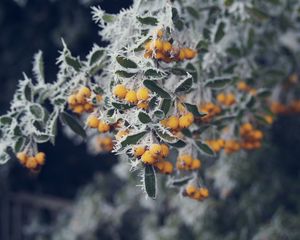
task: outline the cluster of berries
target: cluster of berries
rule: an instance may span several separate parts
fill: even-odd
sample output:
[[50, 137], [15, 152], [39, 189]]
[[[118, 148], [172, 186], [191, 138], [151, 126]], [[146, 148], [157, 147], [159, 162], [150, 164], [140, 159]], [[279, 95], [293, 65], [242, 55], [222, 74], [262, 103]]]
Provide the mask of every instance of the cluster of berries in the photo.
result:
[[149, 147], [143, 146], [136, 146], [134, 149], [134, 153], [135, 157], [140, 158], [141, 158], [142, 162], [146, 164], [152, 165], [158, 169], [161, 173], [167, 174], [171, 174], [173, 171], [173, 166], [171, 162], [164, 160], [169, 154], [169, 147], [165, 144], [153, 144]]
[[224, 149], [225, 153], [229, 154], [232, 153], [239, 151], [241, 147], [239, 141], [238, 141], [234, 139], [230, 139], [225, 141]]
[[178, 48], [174, 47], [170, 41], [166, 41], [162, 40], [163, 35], [163, 31], [162, 30], [158, 30], [156, 36], [157, 37], [155, 40], [151, 40], [146, 43], [144, 47], [145, 48], [145, 52], [144, 57], [147, 58], [155, 58], [153, 59], [161, 60], [167, 63], [169, 63], [173, 61], [182, 61], [186, 59], [188, 60], [192, 59], [197, 55], [196, 51], [190, 48]]
[[[92, 105], [89, 101], [90, 96], [91, 98], [91, 91], [89, 88], [84, 86], [85, 87], [80, 88], [77, 92], [69, 96], [68, 99], [69, 108], [74, 112], [78, 114], [82, 114], [84, 112], [92, 112], [94, 108], [93, 103]], [[96, 97], [98, 98], [102, 97], [100, 95]]]
[[229, 106], [227, 107], [231, 106], [236, 103], [236, 99], [234, 94], [230, 93], [221, 93], [217, 95], [217, 101], [224, 106]]
[[179, 117], [175, 116], [171, 116], [166, 119], [161, 120], [161, 122], [160, 122], [163, 126], [172, 130], [175, 132], [177, 132], [181, 130], [182, 129], [187, 128], [193, 124], [194, 120], [194, 116], [192, 113], [188, 112]]
[[147, 88], [143, 87], [139, 88], [137, 91], [131, 90], [126, 88], [126, 86], [122, 84], [119, 84], [115, 86], [113, 90], [113, 95], [119, 99], [121, 100], [125, 100], [126, 102], [130, 104], [137, 105], [138, 108], [146, 110], [147, 108], [148, 110], [148, 100], [150, 96], [150, 92]]
[[32, 171], [37, 171], [39, 170], [41, 166], [45, 164], [45, 153], [41, 152], [38, 152], [36, 155], [32, 156], [26, 154], [28, 153], [24, 152], [18, 152], [16, 156], [20, 163], [24, 166]]
[[217, 153], [221, 151], [225, 146], [226, 141], [222, 139], [217, 139], [215, 140], [206, 140], [207, 145], [215, 152]]
[[209, 197], [209, 192], [207, 188], [203, 187], [197, 188], [197, 187], [193, 185], [189, 185], [185, 188], [184, 195], [189, 197], [190, 198], [196, 200], [201, 201]]
[[286, 105], [283, 104], [278, 102], [271, 102], [270, 106], [271, 112], [275, 114], [287, 114], [300, 113], [300, 100], [295, 100]]
[[242, 138], [241, 147], [247, 150], [251, 150], [260, 148], [261, 147], [261, 143], [263, 136], [263, 132], [254, 128], [252, 124], [248, 123], [244, 123], [240, 128], [240, 134]]
[[88, 127], [93, 128], [97, 128], [100, 133], [104, 133], [110, 131], [111, 127], [109, 124], [104, 121], [98, 119], [98, 117], [93, 114], [91, 114], [87, 119], [86, 123]]
[[237, 89], [243, 92], [249, 93], [254, 96], [256, 95], [257, 91], [256, 89], [250, 86], [245, 82], [243, 81], [239, 81], [236, 86], [237, 86]]
[[201, 165], [201, 161], [198, 159], [192, 159], [194, 158], [190, 155], [185, 154], [183, 155], [178, 156], [176, 164], [176, 168], [179, 170], [195, 170], [200, 169]]
[[206, 113], [206, 115], [201, 118], [201, 122], [202, 121], [206, 123], [210, 122], [215, 116], [221, 113], [221, 108], [217, 105], [211, 102], [209, 102], [202, 104], [200, 107], [200, 111], [204, 113]]

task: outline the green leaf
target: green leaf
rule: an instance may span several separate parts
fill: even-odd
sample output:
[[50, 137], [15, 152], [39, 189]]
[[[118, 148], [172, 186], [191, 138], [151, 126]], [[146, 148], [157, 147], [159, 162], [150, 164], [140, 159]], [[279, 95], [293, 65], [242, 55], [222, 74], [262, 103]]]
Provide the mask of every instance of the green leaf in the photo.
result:
[[189, 63], [188, 63], [186, 67], [187, 72], [191, 74], [193, 78], [193, 82], [196, 83], [198, 80], [197, 71], [193, 64]]
[[1, 117], [0, 118], [0, 123], [4, 125], [10, 125], [12, 123], [13, 119], [12, 117], [7, 116], [3, 116]]
[[186, 137], [191, 138], [193, 137], [193, 135], [191, 131], [189, 129], [185, 128], [186, 129], [182, 129], [181, 131]]
[[143, 24], [148, 25], [156, 26], [158, 24], [158, 20], [156, 18], [152, 17], [137, 17], [137, 20]]
[[127, 136], [121, 143], [121, 145], [123, 148], [129, 145], [132, 145], [137, 143], [147, 132], [148, 131], [142, 131], [142, 132], [132, 135], [127, 135]]
[[257, 97], [261, 98], [265, 98], [271, 95], [271, 93], [272, 93], [270, 89], [262, 88], [263, 89], [259, 89], [256, 94]]
[[151, 91], [156, 93], [159, 96], [166, 99], [170, 99], [171, 98], [170, 94], [166, 91], [164, 90], [153, 81], [149, 80], [144, 80], [144, 83], [143, 81], [144, 86], [151, 90]]
[[184, 141], [180, 140], [176, 141], [178, 142], [172, 143], [170, 143], [168, 144], [176, 148], [182, 148], [186, 146], [186, 143]]
[[193, 8], [194, 7], [188, 6], [186, 8], [189, 14], [195, 18], [195, 19], [199, 19], [199, 15], [198, 11]]
[[38, 104], [34, 104], [30, 106], [29, 109], [31, 113], [35, 118], [35, 119], [39, 120], [43, 120], [44, 116], [45, 115], [44, 110], [42, 106]]
[[117, 61], [122, 67], [127, 68], [136, 68], [139, 66], [136, 63], [129, 59], [123, 56], [117, 56], [116, 59]]
[[153, 77], [154, 78], [161, 78], [165, 75], [162, 71], [155, 69], [149, 69], [145, 71], [144, 75], [149, 78]]
[[217, 29], [214, 40], [215, 43], [219, 42], [224, 36], [225, 34], [224, 28], [225, 30], [225, 24], [224, 22], [220, 22]]
[[196, 117], [202, 117], [206, 115], [206, 113], [203, 113], [199, 112], [198, 107], [195, 105], [187, 103], [183, 103], [189, 112], [190, 112]]
[[163, 132], [163, 131], [159, 129], [155, 129], [157, 130], [155, 131], [159, 138], [163, 141], [169, 143], [175, 143], [179, 140], [174, 136], [170, 135], [167, 131]]
[[253, 48], [254, 44], [254, 41], [255, 33], [253, 29], [254, 28], [251, 28], [248, 33], [248, 37], [247, 44], [248, 50]]
[[115, 20], [115, 16], [113, 14], [109, 14], [105, 13], [106, 14], [103, 14], [102, 18], [105, 22], [110, 23], [114, 21]]
[[153, 166], [149, 165], [145, 165], [144, 170], [144, 178], [145, 190], [148, 196], [151, 198], [155, 199], [156, 197], [156, 174]]
[[214, 151], [206, 144], [200, 141], [195, 141], [195, 145], [199, 151], [208, 155], [213, 156], [214, 156]]
[[176, 75], [183, 76], [187, 74], [187, 71], [183, 69], [179, 68], [172, 68], [171, 71], [172, 74]]
[[33, 93], [31, 88], [31, 84], [29, 83], [28, 82], [24, 89], [24, 95], [26, 100], [28, 101], [32, 101], [33, 99]]
[[80, 68], [81, 68], [81, 64], [79, 60], [70, 56], [65, 56], [65, 60], [68, 65], [72, 67], [75, 71], [79, 72]]
[[165, 115], [163, 111], [161, 110], [155, 110], [154, 112], [155, 120], [162, 120], [163, 119]]
[[161, 103], [160, 109], [164, 112], [164, 115], [167, 115], [170, 109], [172, 104], [172, 100], [170, 99], [163, 99]]
[[35, 135], [34, 138], [37, 143], [44, 143], [50, 140], [50, 136], [45, 134], [40, 134], [42, 135]]
[[196, 49], [201, 52], [207, 52], [208, 50], [209, 45], [207, 40], [200, 40], [196, 46]]
[[268, 15], [259, 9], [258, 9], [254, 7], [246, 7], [246, 11], [252, 16], [258, 20], [263, 21], [268, 19], [269, 17]]
[[91, 55], [90, 59], [89, 64], [91, 66], [96, 63], [100, 60], [104, 53], [104, 50], [100, 49], [101, 50], [97, 50]]
[[224, 3], [226, 7], [228, 7], [232, 5], [234, 1], [235, 0], [225, 0]]
[[192, 77], [188, 77], [188, 78], [184, 80], [184, 81], [180, 83], [180, 85], [176, 87], [175, 92], [175, 93], [182, 92], [186, 92], [190, 90], [193, 84], [193, 79]]
[[126, 110], [134, 107], [134, 105], [126, 104], [119, 103], [115, 102], [112, 102], [111, 105], [117, 109], [120, 110]]
[[92, 90], [97, 94], [104, 94], [104, 90], [99, 86], [97, 86]]
[[146, 113], [142, 111], [140, 111], [138, 115], [138, 117], [141, 123], [147, 124], [151, 122], [152, 122], [152, 121], [149, 115]]
[[63, 123], [69, 126], [72, 131], [77, 134], [84, 138], [86, 138], [86, 133], [82, 126], [80, 124], [77, 119], [76, 119], [71, 115], [65, 112], [63, 112], [59, 114]]
[[118, 70], [115, 72], [119, 77], [128, 78], [132, 77], [137, 73], [130, 73], [123, 70]]
[[171, 185], [173, 186], [180, 187], [187, 184], [193, 177], [191, 176], [187, 176], [189, 177], [184, 177], [179, 179], [175, 179], [171, 181]]
[[231, 82], [231, 78], [229, 77], [215, 77], [217, 78], [210, 79], [205, 82], [205, 87], [208, 87], [216, 89], [224, 88], [225, 86]]
[[15, 153], [23, 151], [25, 144], [26, 140], [27, 139], [23, 137], [19, 137], [15, 143], [14, 147], [14, 151], [17, 152]]

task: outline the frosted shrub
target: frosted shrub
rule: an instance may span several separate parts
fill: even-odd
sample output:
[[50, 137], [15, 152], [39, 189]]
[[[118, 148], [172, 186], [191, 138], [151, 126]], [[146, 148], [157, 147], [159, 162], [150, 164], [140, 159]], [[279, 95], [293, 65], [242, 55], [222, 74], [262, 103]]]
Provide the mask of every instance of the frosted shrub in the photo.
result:
[[[205, 168], [214, 165], [215, 159], [261, 148], [264, 140], [263, 130], [271, 124], [276, 114], [288, 114], [300, 112], [300, 102], [294, 98], [299, 91], [297, 69], [297, 58], [299, 54], [298, 33], [293, 31], [299, 27], [299, 3], [287, 1], [260, 1], [208, 0], [204, 1], [192, 0], [173, 1], [161, 0], [136, 0], [132, 7], [115, 15], [109, 14], [96, 7], [92, 8], [93, 20], [99, 25], [101, 38], [109, 44], [104, 48], [95, 45], [85, 59], [73, 56], [64, 41], [62, 50], [57, 60], [59, 68], [56, 81], [50, 83], [45, 81], [42, 51], [34, 56], [33, 78], [24, 75], [12, 100], [10, 110], [1, 119], [0, 162], [5, 163], [15, 155], [21, 164], [37, 173], [45, 162], [45, 154], [38, 151], [38, 145], [50, 141], [54, 146], [58, 121], [62, 122], [68, 133], [71, 131], [86, 141], [92, 153], [109, 152], [123, 155], [122, 159], [131, 166], [130, 171], [139, 171], [142, 178], [142, 188], [151, 199], [157, 196], [157, 173], [168, 175], [167, 186], [179, 187], [181, 195], [197, 200], [203, 200], [209, 196], [209, 189], [205, 183]], [[288, 23], [282, 25], [283, 20]]]

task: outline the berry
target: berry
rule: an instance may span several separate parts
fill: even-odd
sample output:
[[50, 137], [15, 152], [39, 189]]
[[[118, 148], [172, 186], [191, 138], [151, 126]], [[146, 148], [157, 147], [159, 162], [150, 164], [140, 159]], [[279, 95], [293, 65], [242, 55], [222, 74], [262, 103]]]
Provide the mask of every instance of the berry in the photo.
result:
[[172, 46], [170, 42], [166, 41], [164, 41], [163, 44], [163, 52], [170, 52], [172, 48]]
[[161, 156], [163, 157], [167, 157], [169, 154], [169, 149], [168, 145], [164, 144], [161, 144]]
[[25, 166], [30, 169], [35, 169], [37, 166], [37, 162], [35, 158], [36, 157], [29, 157], [26, 162]]
[[179, 122], [178, 117], [174, 116], [170, 116], [172, 117], [169, 117], [166, 124], [168, 128], [173, 129], [171, 130], [176, 130], [178, 128], [179, 124]]
[[189, 59], [193, 59], [196, 55], [197, 54], [196, 51], [193, 50], [189, 48], [184, 48], [182, 49], [184, 53], [184, 58]]
[[150, 153], [154, 156], [156, 156], [160, 154], [161, 152], [161, 148], [162, 150], [161, 145], [157, 144], [152, 144], [150, 148], [149, 149]]
[[44, 152], [38, 152], [35, 156], [35, 158], [36, 162], [40, 165], [44, 165], [45, 161], [45, 156], [46, 156]]
[[70, 95], [68, 98], [68, 103], [71, 105], [75, 105], [77, 103], [76, 96], [74, 95]]
[[25, 164], [27, 159], [27, 156], [25, 152], [19, 152], [19, 154], [18, 152], [16, 156], [17, 158], [20, 162], [21, 164]]
[[132, 104], [136, 104], [138, 99], [137, 98], [136, 92], [132, 90], [131, 90], [129, 91], [128, 91], [125, 97], [125, 100], [130, 103]]
[[149, 106], [147, 102], [141, 102], [137, 104], [137, 107], [140, 109], [146, 110], [150, 107]]
[[180, 117], [179, 120], [179, 127], [182, 128], [186, 128], [188, 127], [193, 123], [194, 119], [193, 115], [190, 113], [188, 114], [186, 114]]
[[171, 174], [173, 171], [173, 166], [171, 162], [166, 161], [162, 162], [164, 163], [163, 170], [162, 169], [163, 173], [167, 174]]
[[188, 185], [185, 190], [188, 195], [193, 195], [197, 190], [197, 188], [193, 185]]
[[99, 122], [100, 122], [98, 118], [94, 115], [90, 115], [87, 119], [87, 126], [91, 128], [98, 128]]
[[147, 164], [154, 164], [156, 162], [156, 158], [153, 156], [149, 150], [146, 150], [142, 156], [141, 158], [144, 163]]
[[87, 98], [91, 96], [91, 92], [89, 88], [87, 87], [83, 87], [79, 90], [78, 94], [82, 95], [83, 97]]
[[125, 86], [121, 84], [119, 84], [115, 86], [113, 90], [113, 94], [117, 97], [121, 99], [124, 99], [127, 93], [127, 90]]
[[145, 151], [145, 147], [143, 146], [136, 146], [134, 149], [134, 155], [137, 157], [139, 157], [143, 155]]
[[149, 90], [147, 88], [143, 87], [141, 89], [140, 87], [137, 91], [136, 95], [138, 100], [144, 101], [148, 100], [149, 96]]
[[98, 125], [98, 128], [99, 132], [104, 133], [109, 131], [110, 129], [110, 125], [109, 125], [103, 121], [100, 121]]
[[199, 169], [201, 166], [201, 161], [198, 159], [194, 159], [192, 160], [191, 169], [194, 170]]

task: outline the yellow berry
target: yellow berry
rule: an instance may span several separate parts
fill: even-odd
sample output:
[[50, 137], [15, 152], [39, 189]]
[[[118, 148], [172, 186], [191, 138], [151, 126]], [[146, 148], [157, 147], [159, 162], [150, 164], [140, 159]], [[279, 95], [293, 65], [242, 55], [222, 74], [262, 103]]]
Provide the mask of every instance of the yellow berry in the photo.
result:
[[36, 157], [28, 157], [27, 161], [26, 162], [25, 166], [30, 169], [35, 169], [37, 166], [37, 162], [35, 158]]
[[163, 171], [162, 169], [163, 173], [167, 174], [171, 174], [173, 171], [173, 167], [172, 163], [168, 161], [164, 161], [163, 164], [164, 162]]
[[85, 103], [84, 106], [83, 105], [85, 111], [89, 112], [93, 110], [94, 106], [90, 103]]
[[153, 41], [149, 41], [147, 42], [146, 42], [144, 47], [146, 51], [147, 49], [148, 52], [152, 50], [151, 48], [152, 42]]
[[161, 38], [163, 35], [163, 30], [162, 29], [158, 29], [157, 31], [156, 29], [156, 34], [158, 38]]
[[141, 158], [144, 163], [147, 164], [154, 164], [156, 162], [156, 158], [153, 156], [149, 150], [146, 150], [142, 156]]
[[179, 127], [182, 128], [186, 128], [188, 127], [193, 123], [194, 119], [193, 115], [190, 113], [188, 114], [186, 114], [180, 117], [179, 120]]
[[136, 92], [132, 90], [131, 90], [129, 91], [128, 91], [125, 97], [125, 100], [130, 103], [132, 104], [136, 104], [138, 99], [137, 98]]
[[75, 105], [77, 103], [76, 96], [74, 95], [70, 95], [68, 98], [68, 103], [71, 105]]
[[81, 88], [78, 93], [86, 98], [90, 97], [91, 96], [91, 92], [89, 88], [84, 86], [84, 87]]
[[188, 185], [185, 190], [187, 191], [185, 192], [189, 195], [193, 195], [197, 190], [197, 188], [193, 185]]
[[173, 130], [176, 130], [178, 128], [179, 124], [179, 122], [178, 117], [174, 116], [172, 116], [168, 118], [167, 123], [167, 127]]
[[188, 59], [192, 59], [196, 56], [197, 52], [189, 48], [184, 48], [182, 49], [184, 53], [184, 58]]
[[217, 95], [217, 101], [221, 103], [224, 103], [226, 99], [226, 97], [224, 93], [221, 93]]
[[16, 156], [17, 158], [20, 162], [21, 164], [25, 164], [27, 159], [27, 156], [25, 152], [19, 152], [19, 154], [18, 152]]
[[167, 157], [169, 154], [169, 149], [168, 145], [164, 144], [161, 144], [161, 156], [163, 157]]
[[191, 169], [194, 170], [199, 169], [201, 166], [201, 161], [198, 159], [194, 159], [192, 160]]
[[113, 94], [117, 97], [121, 99], [124, 99], [127, 93], [127, 89], [124, 85], [120, 84], [119, 84], [115, 86], [113, 90]]
[[185, 53], [184, 49], [180, 49], [178, 56], [178, 60], [183, 61], [185, 57]]
[[193, 160], [192, 156], [188, 155], [181, 155], [181, 157], [180, 155], [178, 159], [181, 163], [182, 162], [189, 166], [191, 165]]
[[141, 89], [140, 87], [137, 91], [136, 95], [138, 100], [144, 101], [148, 100], [149, 96], [149, 90], [147, 88], [143, 87]]
[[158, 49], [156, 50], [161, 51], [163, 48], [163, 41], [158, 39], [154, 41], [154, 45], [155, 49]]
[[141, 146], [136, 146], [134, 149], [134, 155], [137, 157], [139, 157], [143, 155], [145, 151], [145, 147], [140, 145]]
[[170, 52], [172, 48], [172, 46], [170, 42], [166, 41], [164, 41], [163, 44], [163, 51], [166, 52]]
[[137, 104], [137, 107], [140, 109], [146, 110], [150, 107], [149, 106], [147, 102], [141, 102]]
[[157, 144], [152, 144], [150, 148], [149, 149], [150, 153], [154, 156], [156, 156], [160, 154], [161, 152], [161, 148], [162, 150], [161, 145]]
[[85, 103], [86, 100], [84, 95], [82, 95], [78, 93], [75, 95], [77, 104], [81, 104]]
[[84, 107], [82, 105], [78, 105], [73, 108], [73, 112], [78, 113], [76, 114], [80, 114], [84, 112]]
[[109, 131], [110, 129], [110, 125], [104, 122], [105, 121], [100, 121], [98, 125], [98, 128], [99, 132], [104, 133]]
[[87, 119], [87, 126], [91, 128], [98, 128], [99, 122], [100, 122], [98, 118], [94, 115], [90, 115]]
[[202, 187], [198, 190], [200, 194], [200, 195], [205, 198], [207, 198], [209, 196], [209, 192], [207, 188]]
[[44, 152], [38, 152], [35, 156], [35, 158], [36, 162], [40, 165], [44, 165], [45, 161], [45, 156], [46, 156]]

